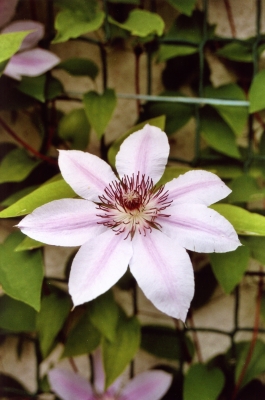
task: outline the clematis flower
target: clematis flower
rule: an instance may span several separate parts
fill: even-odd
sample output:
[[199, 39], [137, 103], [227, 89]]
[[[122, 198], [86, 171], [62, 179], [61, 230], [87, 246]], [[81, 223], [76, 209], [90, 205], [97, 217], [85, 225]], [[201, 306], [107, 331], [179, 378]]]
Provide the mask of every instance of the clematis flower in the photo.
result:
[[173, 377], [169, 374], [161, 370], [155, 370], [147, 371], [138, 375], [128, 382], [126, 386], [121, 389], [121, 381], [119, 378], [106, 390], [104, 390], [105, 376], [101, 360], [99, 351], [97, 350], [94, 355], [94, 363], [95, 367], [94, 376], [94, 384], [93, 386], [84, 378], [74, 372], [56, 368], [50, 371], [48, 374], [49, 381], [52, 389], [61, 400], [71, 400], [75, 399], [82, 400], [160, 400], [169, 388]]
[[128, 266], [142, 290], [158, 309], [173, 317], [185, 320], [194, 292], [194, 279], [191, 261], [185, 249], [201, 252], [225, 252], [235, 250], [240, 244], [237, 234], [231, 224], [223, 217], [207, 206], [225, 197], [230, 193], [230, 189], [214, 174], [200, 170], [190, 171], [159, 188], [154, 187], [163, 174], [169, 153], [169, 144], [166, 134], [157, 127], [146, 125], [143, 129], [131, 134], [122, 144], [116, 158], [116, 167], [119, 174], [118, 179], [107, 163], [94, 155], [78, 151], [59, 151], [59, 166], [64, 179], [82, 199], [64, 199], [51, 202], [38, 208], [20, 222], [18, 226], [25, 234], [44, 243], [62, 246], [82, 246], [73, 260], [69, 282], [69, 290], [75, 306], [91, 300], [103, 293], [113, 286], [126, 271]]
[[28, 76], [33, 77], [38, 76], [48, 71], [60, 62], [60, 59], [56, 55], [49, 51], [36, 47], [38, 43], [44, 36], [44, 27], [42, 23], [36, 22], [31, 20], [15, 21], [7, 25], [6, 25], [14, 15], [18, 0], [0, 0], [0, 28], [3, 28], [0, 33], [6, 33], [33, 30], [23, 41], [19, 50], [8, 62], [3, 73], [12, 78], [17, 80], [21, 80], [22, 76]]

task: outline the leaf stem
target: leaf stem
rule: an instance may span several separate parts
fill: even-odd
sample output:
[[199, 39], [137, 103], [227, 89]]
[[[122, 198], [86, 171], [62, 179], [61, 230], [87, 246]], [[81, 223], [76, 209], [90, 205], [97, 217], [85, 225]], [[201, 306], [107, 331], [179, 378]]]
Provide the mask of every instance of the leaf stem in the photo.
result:
[[224, 4], [226, 9], [228, 19], [231, 31], [232, 37], [235, 38], [236, 36], [236, 29], [235, 24], [231, 7], [229, 0], [224, 0]]
[[203, 359], [200, 345], [196, 328], [195, 327], [192, 311], [191, 309], [188, 315], [188, 321], [193, 330], [192, 331], [192, 335], [195, 348], [197, 355], [197, 356], [199, 363], [203, 363]]
[[77, 373], [79, 372], [78, 368], [73, 357], [69, 357], [69, 359], [68, 359], [71, 366], [74, 372]]
[[12, 137], [26, 149], [33, 154], [38, 158], [48, 162], [49, 163], [55, 165], [57, 165], [57, 161], [54, 159], [50, 157], [44, 155], [39, 152], [32, 147], [17, 135], [5, 122], [1, 117], [0, 119], [0, 124], [11, 137]]

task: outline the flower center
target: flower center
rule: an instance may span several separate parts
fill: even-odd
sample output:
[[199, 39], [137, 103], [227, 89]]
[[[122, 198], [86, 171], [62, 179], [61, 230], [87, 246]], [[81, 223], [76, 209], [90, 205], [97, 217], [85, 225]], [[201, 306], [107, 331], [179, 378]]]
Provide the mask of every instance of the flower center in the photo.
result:
[[135, 178], [134, 174], [132, 177], [125, 176], [119, 181], [113, 181], [106, 187], [102, 196], [99, 196], [98, 208], [101, 212], [98, 216], [102, 218], [101, 224], [112, 229], [117, 234], [125, 233], [125, 239], [130, 235], [132, 239], [136, 232], [146, 235], [147, 231], [151, 232], [152, 228], [161, 229], [161, 225], [156, 220], [158, 216], [168, 217], [169, 215], [162, 213], [166, 208], [170, 206], [171, 202], [167, 200], [169, 193], [164, 191], [164, 185], [157, 189], [153, 184], [152, 179], [140, 176], [139, 172]]

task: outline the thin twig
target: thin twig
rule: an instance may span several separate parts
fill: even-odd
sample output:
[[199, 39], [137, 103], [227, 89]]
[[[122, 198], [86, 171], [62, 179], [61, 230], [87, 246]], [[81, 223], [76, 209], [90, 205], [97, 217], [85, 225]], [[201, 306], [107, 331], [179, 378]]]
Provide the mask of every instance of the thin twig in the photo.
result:
[[78, 368], [73, 357], [69, 357], [69, 359], [68, 359], [71, 366], [74, 372], [77, 373], [79, 372]]
[[51, 158], [40, 153], [32, 147], [17, 135], [0, 117], [0, 124], [10, 136], [11, 136], [26, 149], [33, 154], [38, 158], [48, 162], [48, 163], [56, 165], [58, 164], [57, 161], [52, 158]]
[[[134, 51], [135, 57], [135, 92], [136, 96], [140, 95], [140, 57], [142, 53], [142, 49], [138, 46], [139, 47], [136, 47]], [[137, 98], [136, 101], [137, 110], [137, 114], [138, 116], [140, 115], [141, 107], [140, 99]]]
[[236, 29], [235, 24], [231, 7], [229, 0], [224, 0], [224, 4], [226, 9], [228, 19], [231, 31], [232, 37], [235, 38], [236, 36]]
[[231, 400], [235, 400], [246, 373], [250, 363], [254, 350], [258, 335], [259, 331], [260, 313], [262, 295], [263, 287], [263, 278], [264, 277], [260, 276], [259, 281], [257, 297], [255, 312], [255, 317], [254, 322], [253, 333], [250, 345], [247, 356], [240, 374], [233, 392]]
[[197, 356], [199, 363], [203, 363], [203, 359], [201, 351], [201, 349], [199, 341], [197, 332], [195, 326], [193, 318], [192, 311], [190, 310], [188, 317], [188, 321], [190, 325], [190, 326], [193, 330], [192, 331], [192, 335], [195, 348]]

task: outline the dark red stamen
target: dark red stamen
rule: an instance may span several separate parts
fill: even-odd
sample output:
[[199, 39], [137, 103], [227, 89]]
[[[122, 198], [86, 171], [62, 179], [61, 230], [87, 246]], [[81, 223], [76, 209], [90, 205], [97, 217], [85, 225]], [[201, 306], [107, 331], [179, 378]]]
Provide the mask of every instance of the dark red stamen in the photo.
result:
[[170, 206], [171, 202], [167, 200], [168, 196], [168, 191], [164, 192], [164, 185], [158, 189], [153, 185], [153, 181], [149, 177], [146, 179], [138, 173], [136, 177], [134, 175], [131, 177], [125, 176], [120, 180], [111, 182], [105, 189], [103, 195], [99, 197], [98, 209], [104, 212], [97, 215], [103, 219], [102, 224], [107, 227], [111, 228], [116, 234], [127, 233], [126, 238], [131, 234], [131, 239], [137, 230], [140, 234], [146, 235], [146, 231], [152, 232], [152, 228], [161, 230], [161, 225], [155, 222], [158, 216], [168, 217], [168, 215], [161, 212]]

